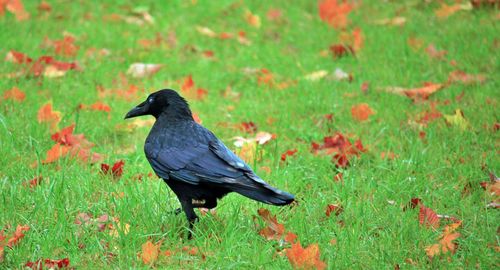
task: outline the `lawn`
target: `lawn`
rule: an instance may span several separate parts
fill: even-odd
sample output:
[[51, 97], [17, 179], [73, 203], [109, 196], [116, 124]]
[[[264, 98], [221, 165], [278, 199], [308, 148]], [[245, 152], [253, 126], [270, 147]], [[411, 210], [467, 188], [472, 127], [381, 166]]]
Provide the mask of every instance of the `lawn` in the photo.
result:
[[[497, 109], [500, 93], [500, 10], [485, 4], [473, 6], [467, 1], [271, 1], [108, 1], [46, 1], [23, 1], [27, 15], [10, 3], [0, 19], [0, 92], [0, 269], [19, 269], [39, 262], [47, 268], [52, 264], [80, 269], [150, 269], [289, 269], [293, 267], [340, 269], [498, 269], [500, 184], [499, 180], [500, 113]], [[282, 208], [261, 204], [234, 193], [221, 200], [215, 211], [200, 213], [191, 241], [186, 238], [187, 223], [184, 215], [172, 214], [180, 204], [162, 180], [156, 177], [144, 155], [143, 145], [154, 118], [123, 119], [127, 111], [144, 100], [148, 94], [163, 88], [173, 88], [185, 96], [204, 126], [213, 131], [227, 146], [243, 157], [260, 176], [274, 186], [295, 194], [297, 202]], [[112, 165], [123, 160], [123, 167], [104, 173], [102, 163]], [[155, 64], [146, 71], [128, 69], [134, 64]], [[272, 134], [262, 145], [254, 139]], [[73, 136], [67, 132], [73, 124]]]

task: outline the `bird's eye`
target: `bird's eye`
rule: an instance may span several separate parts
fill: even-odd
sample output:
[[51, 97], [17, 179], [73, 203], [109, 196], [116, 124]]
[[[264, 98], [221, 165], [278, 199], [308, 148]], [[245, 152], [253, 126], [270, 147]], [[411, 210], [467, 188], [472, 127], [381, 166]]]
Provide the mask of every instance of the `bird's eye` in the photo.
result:
[[148, 103], [153, 103], [154, 99], [153, 98], [149, 98], [148, 101]]

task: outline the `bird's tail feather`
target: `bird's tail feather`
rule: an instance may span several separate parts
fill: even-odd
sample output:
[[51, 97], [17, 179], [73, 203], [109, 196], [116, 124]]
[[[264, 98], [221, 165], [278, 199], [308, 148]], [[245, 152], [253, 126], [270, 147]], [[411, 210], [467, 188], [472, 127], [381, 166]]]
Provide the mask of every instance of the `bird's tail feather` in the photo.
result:
[[294, 195], [287, 192], [276, 189], [268, 185], [264, 186], [261, 186], [249, 187], [247, 186], [243, 187], [239, 187], [233, 188], [233, 192], [234, 191], [244, 196], [257, 201], [273, 205], [278, 205], [278, 206], [290, 204], [294, 201]]

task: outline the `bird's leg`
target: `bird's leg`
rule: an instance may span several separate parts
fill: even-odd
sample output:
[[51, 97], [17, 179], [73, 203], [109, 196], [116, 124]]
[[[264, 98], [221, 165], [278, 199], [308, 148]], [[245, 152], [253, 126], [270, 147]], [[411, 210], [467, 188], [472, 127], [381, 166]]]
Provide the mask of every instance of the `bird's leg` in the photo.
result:
[[191, 199], [183, 199], [185, 200], [181, 200], [181, 203], [183, 210], [185, 213], [189, 223], [188, 239], [191, 239], [192, 237], [192, 232], [194, 224], [198, 219], [198, 218], [194, 211], [193, 206]]

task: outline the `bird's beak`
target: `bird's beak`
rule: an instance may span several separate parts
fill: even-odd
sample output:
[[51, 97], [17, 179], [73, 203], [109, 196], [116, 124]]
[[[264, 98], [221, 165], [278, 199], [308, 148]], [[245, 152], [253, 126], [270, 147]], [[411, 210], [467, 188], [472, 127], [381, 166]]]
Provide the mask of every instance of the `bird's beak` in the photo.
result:
[[138, 105], [132, 109], [126, 114], [125, 119], [131, 118], [148, 114], [148, 111], [149, 107], [146, 102], [142, 102], [142, 103]]

